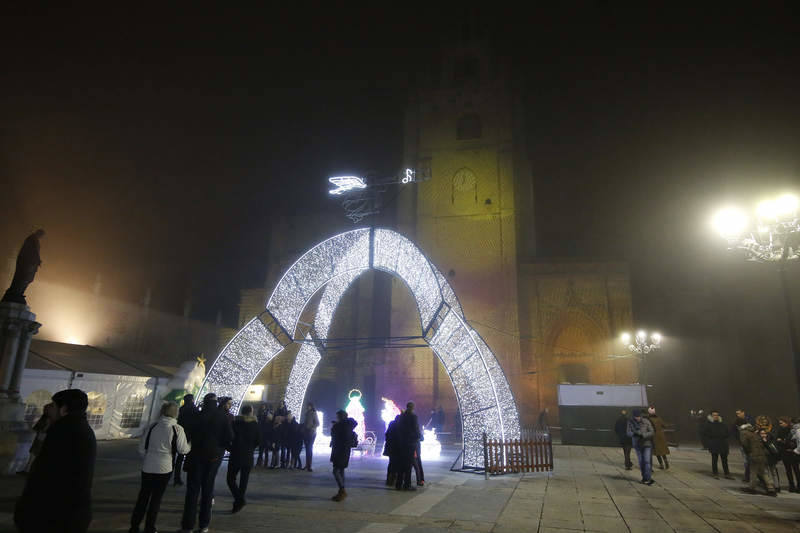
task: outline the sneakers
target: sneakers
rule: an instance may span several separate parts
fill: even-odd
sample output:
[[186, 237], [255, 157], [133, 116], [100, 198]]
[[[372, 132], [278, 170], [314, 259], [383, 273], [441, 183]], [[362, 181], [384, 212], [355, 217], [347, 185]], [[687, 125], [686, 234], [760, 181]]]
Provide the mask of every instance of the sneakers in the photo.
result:
[[339, 489], [338, 493], [331, 498], [333, 501], [337, 501], [338, 502], [344, 500], [347, 496], [345, 489]]
[[651, 479], [644, 481], [643, 479], [642, 483], [649, 486], [650, 486], [654, 484], [654, 480], [652, 479]]
[[424, 485], [425, 487], [425, 481], [423, 480], [417, 482], [417, 486], [423, 487]]

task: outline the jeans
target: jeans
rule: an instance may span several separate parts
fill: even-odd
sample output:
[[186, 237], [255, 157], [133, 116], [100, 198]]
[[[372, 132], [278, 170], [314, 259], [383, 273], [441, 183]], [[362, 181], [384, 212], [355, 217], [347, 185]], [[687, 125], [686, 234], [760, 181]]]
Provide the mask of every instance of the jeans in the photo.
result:
[[194, 526], [197, 515], [198, 501], [198, 496], [200, 497], [199, 524], [200, 529], [208, 527], [211, 519], [211, 511], [215, 478], [222, 461], [222, 457], [211, 461], [205, 461], [191, 460], [187, 478], [187, 485], [184, 510], [182, 520], [182, 529], [191, 530]]
[[424, 483], [424, 473], [423, 468], [421, 462], [421, 444], [419, 441], [416, 446], [416, 451], [414, 457], [413, 463], [412, 463], [415, 474], [417, 484]]
[[636, 447], [635, 450], [639, 464], [642, 476], [642, 481], [648, 481], [652, 479], [652, 447], [644, 447], [642, 448]]
[[712, 460], [712, 473], [717, 476], [718, 472], [718, 459], [721, 458], [722, 462], [723, 471], [726, 476], [730, 475], [728, 463], [728, 454], [726, 453], [721, 454], [712, 452], [711, 454]]
[[269, 462], [270, 456], [269, 458], [271, 447], [271, 443], [266, 443], [259, 446], [259, 452], [257, 461], [259, 465], [264, 464], [265, 466], [269, 466]]
[[786, 472], [787, 479], [789, 484], [789, 488], [795, 488], [800, 481], [800, 466], [797, 460], [793, 457], [784, 455], [783, 460], [784, 467]]
[[[234, 499], [234, 503], [242, 504], [246, 502], [245, 496], [247, 488], [249, 477], [252, 467], [252, 461], [248, 464], [238, 464], [229, 462], [226, 479], [230, 491]], [[237, 475], [241, 475], [237, 486], [236, 479]]]
[[172, 474], [171, 472], [162, 474], [141, 472], [141, 486], [133, 513], [131, 519], [131, 527], [138, 528], [146, 514], [145, 531], [147, 533], [156, 531], [156, 520], [160, 507], [162, 498]]
[[305, 433], [303, 438], [306, 454], [306, 469], [311, 470], [312, 466], [313, 451], [313, 447], [315, 440], [316, 436], [316, 432], [313, 431], [309, 433]]
[[341, 468], [333, 467], [333, 475], [335, 479], [340, 490], [345, 490], [345, 469]]

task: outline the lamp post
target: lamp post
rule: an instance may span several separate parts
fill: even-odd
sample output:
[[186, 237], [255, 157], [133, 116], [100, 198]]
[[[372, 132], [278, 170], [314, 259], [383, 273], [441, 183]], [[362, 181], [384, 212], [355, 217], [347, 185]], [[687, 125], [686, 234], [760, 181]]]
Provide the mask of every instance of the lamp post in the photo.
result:
[[778, 271], [787, 319], [797, 387], [800, 397], [800, 346], [786, 270], [787, 261], [800, 259], [800, 220], [798, 216], [799, 198], [792, 194], [784, 194], [775, 198], [764, 200], [756, 206], [754, 223], [743, 210], [735, 207], [729, 207], [719, 210], [712, 219], [712, 223], [717, 232], [727, 241], [729, 249], [744, 251], [747, 260], [765, 263], [773, 262], [778, 264]]
[[640, 378], [644, 385], [647, 386], [646, 368], [645, 359], [646, 355], [660, 348], [662, 338], [661, 334], [657, 332], [653, 332], [649, 334], [644, 330], [638, 330], [634, 336], [627, 332], [623, 332], [620, 338], [621, 342], [626, 346], [630, 353], [628, 356], [616, 356], [619, 357], [636, 357], [639, 362], [639, 372]]

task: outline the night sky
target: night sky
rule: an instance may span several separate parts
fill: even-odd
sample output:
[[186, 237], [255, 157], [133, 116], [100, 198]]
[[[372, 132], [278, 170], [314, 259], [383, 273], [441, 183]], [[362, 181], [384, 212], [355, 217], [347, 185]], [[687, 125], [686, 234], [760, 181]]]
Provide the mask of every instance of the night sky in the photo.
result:
[[752, 205], [760, 196], [794, 187], [800, 173], [800, 78], [798, 74], [798, 18], [788, 3], [763, 3], [679, 11], [606, 2], [576, 2], [558, 9], [494, 13], [426, 7], [319, 10], [241, 9], [81, 12], [73, 9], [4, 12], [0, 76], [0, 211], [0, 252], [6, 262], [33, 228], [45, 227], [43, 279], [88, 290], [99, 272], [106, 295], [135, 302], [152, 286], [154, 307], [179, 314], [188, 289], [194, 295], [193, 317], [211, 321], [221, 308], [226, 325], [236, 325], [238, 289], [263, 285], [270, 226], [277, 210], [338, 209], [326, 196], [325, 177], [342, 171], [392, 173], [402, 165], [402, 113], [414, 74], [437, 57], [437, 46], [458, 39], [464, 24], [491, 39], [499, 55], [512, 59], [527, 108], [528, 140], [535, 190], [539, 256], [629, 260], [631, 264], [635, 310], [643, 320], [657, 320], [658, 309], [647, 305], [672, 286], [690, 287], [709, 278], [709, 257], [723, 253], [706, 226], [711, 211], [729, 199]]

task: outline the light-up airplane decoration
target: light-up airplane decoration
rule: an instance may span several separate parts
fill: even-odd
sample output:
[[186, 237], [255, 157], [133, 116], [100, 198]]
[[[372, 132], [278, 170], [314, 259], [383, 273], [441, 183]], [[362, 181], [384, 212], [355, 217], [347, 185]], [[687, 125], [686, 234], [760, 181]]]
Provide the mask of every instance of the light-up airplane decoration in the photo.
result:
[[367, 185], [363, 178], [352, 176], [341, 176], [337, 177], [330, 177], [328, 181], [338, 188], [329, 190], [329, 194], [334, 195], [340, 195], [345, 192], [355, 189], [365, 189]]

